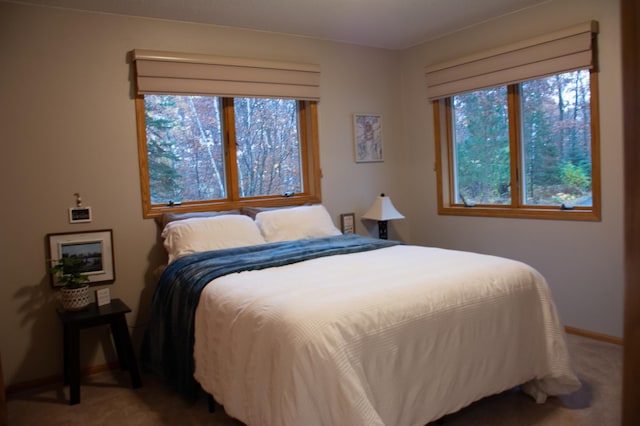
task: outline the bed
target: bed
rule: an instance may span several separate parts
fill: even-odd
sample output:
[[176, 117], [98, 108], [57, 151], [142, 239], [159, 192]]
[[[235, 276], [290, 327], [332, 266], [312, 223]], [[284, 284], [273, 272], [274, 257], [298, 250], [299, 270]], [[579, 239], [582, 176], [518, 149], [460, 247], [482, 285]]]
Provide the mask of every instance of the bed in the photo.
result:
[[541, 404], [550, 395], [569, 394], [581, 386], [571, 367], [564, 335], [546, 280], [535, 270], [522, 262], [487, 255], [420, 246], [339, 233], [322, 205], [261, 212], [254, 219], [241, 214], [187, 219], [165, 227], [162, 235], [170, 258], [156, 289], [142, 353], [144, 363], [158, 371], [186, 397], [194, 397], [201, 388], [223, 406], [227, 414], [249, 425], [423, 425], [485, 397], [518, 386]]

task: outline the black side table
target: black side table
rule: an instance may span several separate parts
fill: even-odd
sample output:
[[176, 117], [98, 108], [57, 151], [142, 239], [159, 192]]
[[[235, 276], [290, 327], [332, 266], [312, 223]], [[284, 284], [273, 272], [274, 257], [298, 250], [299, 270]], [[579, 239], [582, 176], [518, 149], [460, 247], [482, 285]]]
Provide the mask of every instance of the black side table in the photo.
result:
[[80, 358], [79, 337], [81, 329], [101, 325], [109, 324], [111, 329], [120, 365], [123, 370], [129, 369], [133, 388], [140, 388], [142, 384], [136, 359], [127, 326], [125, 314], [131, 312], [130, 308], [119, 299], [112, 299], [111, 303], [98, 307], [94, 302], [86, 309], [79, 311], [67, 311], [59, 309], [58, 314], [63, 324], [64, 330], [64, 383], [70, 385], [70, 405], [78, 404], [80, 400]]

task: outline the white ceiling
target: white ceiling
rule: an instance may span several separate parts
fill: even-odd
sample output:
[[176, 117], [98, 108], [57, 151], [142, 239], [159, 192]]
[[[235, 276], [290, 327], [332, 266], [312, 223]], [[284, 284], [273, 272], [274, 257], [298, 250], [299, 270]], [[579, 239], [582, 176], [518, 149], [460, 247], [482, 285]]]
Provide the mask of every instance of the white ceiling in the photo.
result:
[[390, 49], [403, 49], [479, 23], [551, 0], [23, 0], [15, 2], [93, 11], [202, 23], [281, 33]]

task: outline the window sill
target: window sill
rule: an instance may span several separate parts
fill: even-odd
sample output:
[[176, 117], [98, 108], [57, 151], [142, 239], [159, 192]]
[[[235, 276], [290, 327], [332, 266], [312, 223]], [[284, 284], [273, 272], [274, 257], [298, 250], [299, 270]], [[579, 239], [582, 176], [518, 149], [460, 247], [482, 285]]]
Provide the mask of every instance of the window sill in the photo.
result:
[[300, 205], [308, 203], [320, 203], [322, 198], [312, 195], [301, 194], [289, 197], [267, 198], [262, 197], [248, 198], [242, 200], [236, 201], [200, 202], [187, 202], [177, 205], [172, 206], [160, 205], [152, 205], [149, 210], [143, 211], [143, 218], [152, 218], [161, 216], [164, 213], [181, 213], [211, 211], [220, 211], [240, 209], [243, 207], [278, 207]]
[[584, 221], [600, 221], [601, 217], [600, 212], [596, 209], [577, 209], [579, 208], [565, 210], [550, 208], [520, 208], [494, 207], [477, 206], [467, 207], [461, 205], [457, 206], [439, 206], [438, 211], [439, 215], [473, 216], [482, 217], [526, 218], [533, 219], [567, 220]]

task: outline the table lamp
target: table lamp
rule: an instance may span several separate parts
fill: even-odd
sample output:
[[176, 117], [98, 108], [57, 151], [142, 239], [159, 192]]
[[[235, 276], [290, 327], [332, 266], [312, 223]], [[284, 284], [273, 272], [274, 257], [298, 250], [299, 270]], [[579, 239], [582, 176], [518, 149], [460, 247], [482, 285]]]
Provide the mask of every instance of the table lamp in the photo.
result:
[[379, 196], [375, 198], [373, 206], [361, 217], [365, 219], [378, 220], [379, 239], [387, 239], [387, 220], [402, 219], [405, 217], [400, 213], [399, 213], [393, 205], [389, 197], [383, 193]]

